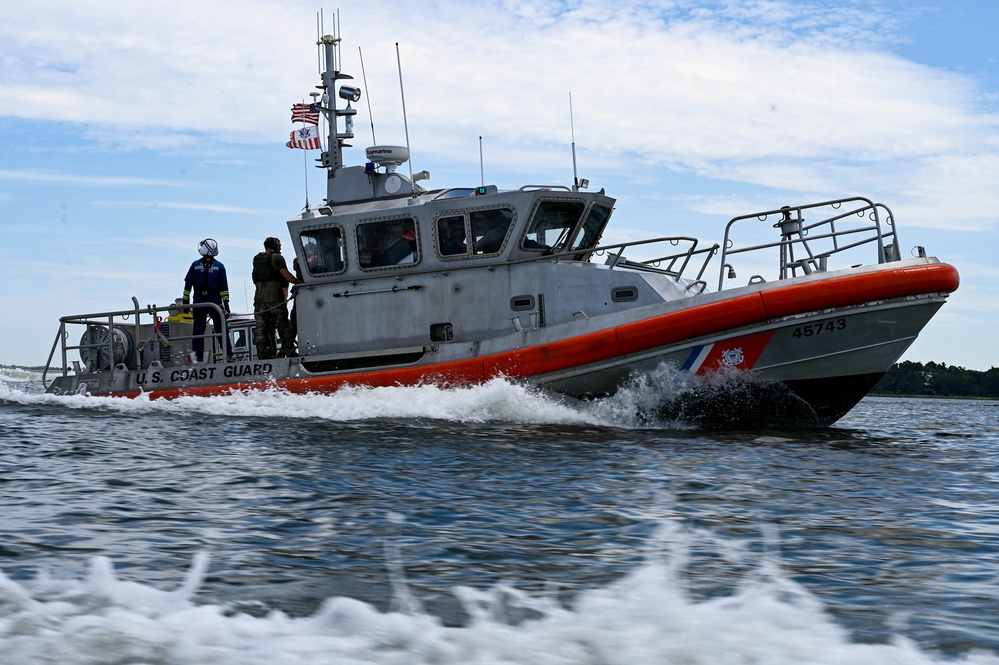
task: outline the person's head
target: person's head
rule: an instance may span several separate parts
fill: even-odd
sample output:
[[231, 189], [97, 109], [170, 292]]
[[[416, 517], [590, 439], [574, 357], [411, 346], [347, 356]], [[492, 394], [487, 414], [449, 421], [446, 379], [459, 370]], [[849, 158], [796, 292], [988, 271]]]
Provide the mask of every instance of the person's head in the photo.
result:
[[264, 240], [263, 245], [265, 249], [277, 252], [280, 251], [281, 243], [279, 239], [275, 237], [269, 237]]
[[407, 230], [403, 232], [402, 237], [407, 241], [411, 248], [415, 248], [416, 244], [416, 240], [415, 233], [411, 230]]
[[214, 239], [206, 238], [199, 243], [198, 250], [202, 257], [215, 257], [218, 253], [218, 243]]

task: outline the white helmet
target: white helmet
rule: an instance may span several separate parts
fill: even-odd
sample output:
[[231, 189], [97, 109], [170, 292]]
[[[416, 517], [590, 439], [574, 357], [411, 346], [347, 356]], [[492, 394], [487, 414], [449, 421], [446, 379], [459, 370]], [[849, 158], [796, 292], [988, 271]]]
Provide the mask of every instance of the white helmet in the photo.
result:
[[199, 243], [198, 250], [202, 256], [217, 256], [218, 252], [218, 244], [216, 240], [210, 238], [206, 238]]

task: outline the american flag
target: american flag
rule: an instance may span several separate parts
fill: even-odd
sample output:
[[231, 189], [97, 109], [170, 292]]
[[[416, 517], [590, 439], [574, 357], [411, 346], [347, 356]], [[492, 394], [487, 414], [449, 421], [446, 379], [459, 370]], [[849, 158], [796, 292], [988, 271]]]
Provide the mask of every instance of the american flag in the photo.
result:
[[319, 119], [319, 110], [317, 104], [310, 104], [298, 103], [300, 104], [293, 104], [291, 122], [301, 122], [313, 125], [318, 125]]
[[293, 130], [290, 134], [290, 140], [285, 144], [289, 148], [295, 148], [309, 150], [321, 149], [320, 138], [316, 127], [305, 125], [299, 129]]

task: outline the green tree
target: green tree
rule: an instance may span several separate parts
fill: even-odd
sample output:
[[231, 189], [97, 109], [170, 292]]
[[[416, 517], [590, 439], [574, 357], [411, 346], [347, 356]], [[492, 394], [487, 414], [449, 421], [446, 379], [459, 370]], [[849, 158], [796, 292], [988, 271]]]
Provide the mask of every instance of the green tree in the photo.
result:
[[999, 368], [993, 367], [985, 372], [976, 371], [957, 366], [949, 366], [945, 363], [929, 362], [925, 364], [911, 361], [904, 361], [894, 365], [871, 391], [875, 394], [892, 395], [935, 395], [961, 397], [984, 397], [999, 398]]

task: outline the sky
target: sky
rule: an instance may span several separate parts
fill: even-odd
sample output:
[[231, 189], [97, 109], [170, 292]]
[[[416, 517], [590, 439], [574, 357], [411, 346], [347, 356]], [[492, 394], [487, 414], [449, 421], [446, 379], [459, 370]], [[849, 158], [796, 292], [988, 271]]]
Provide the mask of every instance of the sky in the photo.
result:
[[918, 245], [959, 269], [963, 283], [902, 359], [988, 370], [999, 362], [999, 69], [999, 3], [992, 0], [664, 0], [657, 2], [452, 0], [382, 3], [347, 0], [332, 8], [294, 0], [173, 0], [167, 3], [49, 1], [6, 3], [0, 13], [0, 274], [8, 293], [0, 324], [0, 364], [42, 365], [54, 344], [60, 316], [131, 308], [133, 295], [143, 305], [169, 303], [182, 295], [184, 277], [203, 237], [216, 238], [229, 275], [233, 312], [251, 311], [251, 262], [267, 236], [289, 239], [285, 222], [324, 197], [324, 172], [313, 167], [317, 152], [287, 149], [291, 103], [306, 101], [319, 82], [315, 40], [320, 10], [327, 31], [338, 14], [344, 69], [363, 90], [347, 164], [362, 164], [364, 146], [405, 143], [408, 130], [413, 170], [430, 170], [432, 188], [490, 183], [506, 189], [528, 184], [572, 184], [572, 141], [580, 175], [618, 200], [604, 243], [667, 235], [690, 235], [717, 242], [730, 218], [760, 210], [857, 195], [885, 203], [895, 214], [903, 257]]

